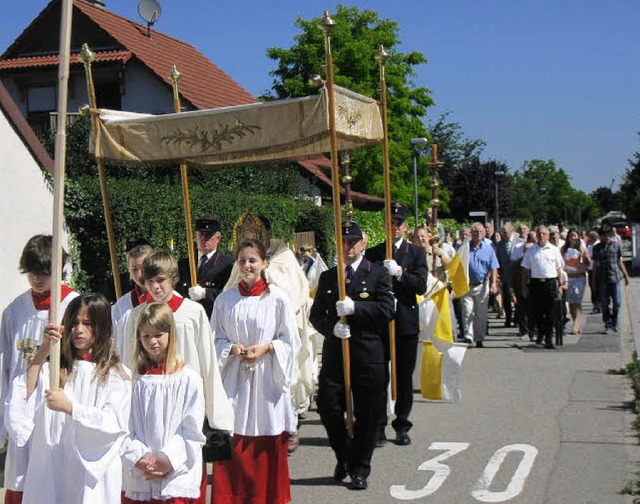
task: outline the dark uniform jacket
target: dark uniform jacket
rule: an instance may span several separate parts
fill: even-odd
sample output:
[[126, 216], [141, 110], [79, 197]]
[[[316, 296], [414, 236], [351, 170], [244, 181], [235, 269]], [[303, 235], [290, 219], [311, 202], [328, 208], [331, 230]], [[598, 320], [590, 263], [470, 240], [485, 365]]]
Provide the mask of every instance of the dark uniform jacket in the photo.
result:
[[[393, 277], [393, 292], [398, 302], [397, 310], [395, 318], [396, 336], [415, 335], [419, 334], [419, 310], [416, 296], [425, 294], [427, 288], [428, 268], [425, 249], [409, 243], [403, 239], [399, 249], [394, 255], [394, 259], [403, 269], [403, 273], [400, 279]], [[386, 257], [386, 243], [382, 243], [366, 251], [365, 257], [373, 262], [382, 264]]]
[[[206, 289], [205, 299], [198, 302], [204, 307], [207, 314], [210, 318], [212, 312], [213, 304], [218, 295], [222, 292], [230, 276], [234, 262], [233, 258], [223, 255], [216, 251], [198, 271], [198, 284]], [[183, 297], [188, 297], [188, 290], [191, 285], [191, 278], [188, 259], [183, 259], [179, 263], [180, 280], [176, 289]]]
[[[360, 363], [385, 363], [385, 340], [388, 322], [393, 318], [395, 301], [390, 286], [388, 273], [386, 269], [363, 258], [351, 281], [347, 286], [346, 293], [355, 303], [355, 313], [346, 318], [350, 328], [351, 336], [349, 340], [351, 362], [353, 367]], [[339, 299], [336, 266], [321, 274], [314, 302], [310, 312], [310, 321], [317, 331], [326, 337], [322, 356], [331, 356], [331, 361], [341, 367], [342, 340], [333, 335], [334, 326], [339, 320], [336, 310], [336, 303]], [[329, 364], [324, 359], [322, 365]]]

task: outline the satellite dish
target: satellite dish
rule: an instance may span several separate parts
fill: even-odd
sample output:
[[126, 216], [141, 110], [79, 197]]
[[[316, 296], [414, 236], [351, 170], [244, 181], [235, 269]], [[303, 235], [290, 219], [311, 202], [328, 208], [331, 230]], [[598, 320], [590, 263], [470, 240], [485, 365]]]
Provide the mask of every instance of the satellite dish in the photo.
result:
[[160, 4], [157, 0], [140, 0], [138, 7], [138, 12], [141, 18], [146, 21], [149, 27], [159, 21], [162, 12]]

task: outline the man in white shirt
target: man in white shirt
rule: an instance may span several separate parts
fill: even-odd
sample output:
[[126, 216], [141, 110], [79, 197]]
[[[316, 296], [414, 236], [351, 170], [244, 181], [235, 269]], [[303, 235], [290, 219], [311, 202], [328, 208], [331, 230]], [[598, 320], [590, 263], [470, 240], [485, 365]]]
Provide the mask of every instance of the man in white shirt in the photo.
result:
[[533, 322], [538, 328], [538, 336], [537, 343], [541, 344], [544, 337], [546, 348], [552, 349], [556, 347], [552, 343], [553, 325], [553, 303], [559, 293], [562, 283], [562, 269], [564, 265], [559, 248], [549, 243], [549, 228], [540, 225], [536, 230], [538, 242], [525, 253], [522, 262], [522, 289], [524, 297], [529, 298], [531, 303]]

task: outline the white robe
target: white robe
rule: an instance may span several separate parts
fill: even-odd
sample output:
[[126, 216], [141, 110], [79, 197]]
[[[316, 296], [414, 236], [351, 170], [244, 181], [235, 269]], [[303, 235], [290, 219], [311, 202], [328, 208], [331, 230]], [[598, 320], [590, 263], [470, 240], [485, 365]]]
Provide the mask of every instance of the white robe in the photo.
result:
[[[26, 338], [31, 338], [41, 342], [45, 328], [48, 323], [49, 310], [37, 310], [33, 302], [30, 289], [16, 298], [3, 312], [0, 333], [0, 446], [4, 446], [7, 441], [7, 431], [5, 427], [6, 401], [12, 381], [18, 373], [26, 370], [26, 363], [21, 352], [16, 349], [17, 341]], [[28, 463], [28, 447], [18, 447], [9, 439], [4, 470], [4, 488], [15, 491], [22, 491]], [[60, 314], [63, 314], [71, 300], [79, 295], [75, 292], [70, 292], [60, 304]]]
[[[300, 348], [293, 308], [284, 291], [277, 286], [271, 284], [269, 291], [259, 296], [242, 297], [236, 286], [224, 292], [217, 298], [212, 315], [212, 325], [215, 329], [215, 342], [221, 365], [223, 383], [227, 394], [232, 401], [235, 413], [235, 433], [247, 436], [272, 436], [296, 431], [296, 419], [291, 405], [290, 390], [297, 356]], [[266, 354], [257, 362], [253, 371], [249, 371], [236, 357], [230, 354], [230, 347], [237, 342], [246, 347], [261, 344], [273, 343], [274, 352]]]
[[[233, 431], [233, 410], [223, 388], [211, 328], [205, 311], [202, 305], [185, 297], [180, 307], [173, 313], [176, 330], [176, 339], [179, 354], [183, 361], [199, 374], [202, 378], [204, 383], [205, 405], [208, 422], [212, 428], [229, 431]], [[123, 362], [131, 366], [136, 338], [136, 322], [139, 313], [146, 304], [142, 304], [132, 310], [126, 323]], [[174, 296], [182, 297], [174, 291]]]
[[111, 308], [113, 328], [113, 337], [116, 349], [122, 361], [126, 363], [122, 358], [125, 351], [125, 331], [127, 321], [131, 313], [134, 308], [132, 300], [132, 290], [119, 299]]
[[[206, 440], [202, 430], [205, 413], [203, 385], [201, 376], [189, 367], [185, 365], [180, 371], [167, 375], [135, 375], [132, 396], [130, 423], [130, 433], [125, 441], [123, 449], [124, 480], [123, 489], [127, 497], [136, 500], [165, 499], [173, 497], [199, 498], [202, 473], [202, 446]], [[174, 470], [168, 477], [160, 481], [147, 481], [142, 471], [135, 467], [135, 463], [146, 453], [162, 451], [169, 459]]]
[[49, 388], [49, 364], [43, 365], [37, 387], [30, 398], [26, 400], [26, 373], [14, 378], [9, 400], [8, 433], [19, 447], [30, 442], [29, 463], [25, 479], [23, 504], [40, 504], [46, 502], [72, 504], [118, 504], [121, 500], [122, 470], [120, 451], [127, 433], [131, 398], [131, 381], [122, 377], [117, 371], [112, 370], [106, 383], [102, 383], [94, 374], [95, 364], [85, 361], [76, 361], [73, 370], [64, 387], [64, 393], [73, 402], [73, 412], [71, 416], [65, 413], [53, 411], [46, 407], [44, 400], [44, 391]]
[[[314, 336], [316, 332], [309, 322], [309, 312], [311, 304], [309, 281], [293, 253], [282, 240], [272, 239], [267, 254], [269, 258], [266, 276], [271, 285], [276, 285], [285, 291], [294, 308], [300, 348], [297, 359], [293, 381], [291, 387], [292, 398], [296, 412], [302, 412], [308, 409], [314, 388]], [[238, 284], [242, 277], [235, 262], [225, 290]]]

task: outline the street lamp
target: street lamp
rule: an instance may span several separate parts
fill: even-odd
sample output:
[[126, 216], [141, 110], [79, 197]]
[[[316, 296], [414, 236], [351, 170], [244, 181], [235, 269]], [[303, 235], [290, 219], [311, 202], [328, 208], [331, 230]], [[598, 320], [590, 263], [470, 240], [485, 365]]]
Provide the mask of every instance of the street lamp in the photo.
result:
[[410, 140], [412, 146], [413, 164], [414, 193], [414, 202], [415, 222], [415, 226], [418, 227], [418, 191], [417, 168], [417, 164], [418, 150], [419, 146], [428, 144], [428, 139], [423, 137], [418, 138], [414, 138]]
[[502, 176], [505, 175], [505, 171], [499, 170], [494, 172], [495, 188], [495, 207], [496, 205], [495, 214], [496, 222], [494, 228], [496, 230], [498, 230], [500, 226], [499, 207], [499, 203], [498, 180], [498, 176]]

